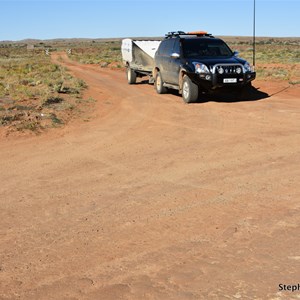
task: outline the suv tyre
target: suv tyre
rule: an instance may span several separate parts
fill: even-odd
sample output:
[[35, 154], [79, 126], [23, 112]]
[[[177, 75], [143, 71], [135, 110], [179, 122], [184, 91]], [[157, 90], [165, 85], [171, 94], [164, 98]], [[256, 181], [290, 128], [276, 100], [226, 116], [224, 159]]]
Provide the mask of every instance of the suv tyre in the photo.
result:
[[156, 91], [158, 94], [162, 94], [167, 93], [167, 88], [163, 86], [163, 80], [161, 76], [161, 73], [158, 71], [156, 75], [155, 82], [155, 87]]
[[182, 91], [182, 95], [183, 99], [186, 103], [190, 103], [195, 102], [198, 98], [198, 85], [197, 85], [191, 81], [191, 79], [186, 75], [184, 75], [183, 80]]

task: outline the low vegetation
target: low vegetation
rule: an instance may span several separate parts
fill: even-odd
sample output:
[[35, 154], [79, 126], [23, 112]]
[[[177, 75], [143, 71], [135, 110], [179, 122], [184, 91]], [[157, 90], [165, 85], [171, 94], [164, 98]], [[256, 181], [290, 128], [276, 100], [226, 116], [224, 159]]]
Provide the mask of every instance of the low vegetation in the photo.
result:
[[113, 41], [98, 41], [92, 40], [94, 41], [84, 43], [76, 47], [73, 48], [71, 54], [71, 58], [81, 63], [88, 64], [97, 64], [101, 67], [120, 68], [122, 67], [122, 58], [120, 49], [121, 49], [121, 40]]
[[50, 127], [60, 126], [68, 121], [72, 116], [81, 97], [82, 91], [86, 86], [83, 81], [72, 77], [64, 68], [51, 62], [50, 57], [46, 55], [44, 49], [27, 49], [27, 45], [0, 45], [0, 126], [8, 126], [10, 131], [16, 131], [31, 130], [37, 132]]
[[[291, 84], [300, 84], [300, 38], [259, 38], [256, 42], [256, 65], [257, 79], [276, 80], [284, 80]], [[232, 49], [239, 51], [241, 57], [245, 58], [252, 63], [253, 53], [252, 39], [248, 38], [225, 38]]]

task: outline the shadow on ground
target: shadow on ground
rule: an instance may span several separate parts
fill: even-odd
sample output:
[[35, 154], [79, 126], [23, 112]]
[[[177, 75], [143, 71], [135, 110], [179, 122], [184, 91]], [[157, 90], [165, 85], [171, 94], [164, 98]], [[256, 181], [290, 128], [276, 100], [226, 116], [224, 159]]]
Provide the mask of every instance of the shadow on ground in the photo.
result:
[[252, 86], [251, 86], [240, 89], [227, 89], [229, 88], [220, 89], [211, 93], [203, 94], [200, 95], [198, 99], [197, 103], [213, 101], [216, 102], [229, 102], [227, 103], [246, 101], [256, 101], [265, 99], [270, 97], [270, 95], [269, 94], [259, 90], [259, 88], [256, 88]]
[[[234, 89], [232, 88], [221, 88], [215, 91], [207, 93], [200, 93], [198, 100], [194, 103], [215, 102], [227, 102], [229, 103], [245, 101], [256, 101], [265, 99], [270, 97], [270, 95], [260, 90], [260, 88], [256, 88], [252, 86], [247, 87]], [[168, 89], [168, 93], [176, 96], [181, 97], [177, 90]], [[135, 84], [149, 84], [149, 80], [143, 80]]]

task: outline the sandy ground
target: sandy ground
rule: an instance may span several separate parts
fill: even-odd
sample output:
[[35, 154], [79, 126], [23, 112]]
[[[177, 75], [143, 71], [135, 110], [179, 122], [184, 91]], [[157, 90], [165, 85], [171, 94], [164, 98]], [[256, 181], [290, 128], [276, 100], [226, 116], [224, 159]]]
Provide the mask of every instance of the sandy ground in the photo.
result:
[[279, 284], [300, 284], [300, 167], [300, 85], [290, 86], [284, 83], [254, 82], [259, 91], [242, 101], [234, 96], [224, 97], [219, 96], [207, 97], [200, 103], [186, 105], [178, 95], [156, 95], [153, 86], [141, 83], [133, 86], [127, 84], [124, 73], [70, 62], [65, 58], [65, 64], [72, 73], [86, 81], [89, 86], [86, 96], [96, 99], [97, 103], [90, 122], [79, 120], [63, 128], [32, 137], [2, 137], [0, 143], [0, 299], [108, 299], [300, 299], [300, 292], [279, 291]]

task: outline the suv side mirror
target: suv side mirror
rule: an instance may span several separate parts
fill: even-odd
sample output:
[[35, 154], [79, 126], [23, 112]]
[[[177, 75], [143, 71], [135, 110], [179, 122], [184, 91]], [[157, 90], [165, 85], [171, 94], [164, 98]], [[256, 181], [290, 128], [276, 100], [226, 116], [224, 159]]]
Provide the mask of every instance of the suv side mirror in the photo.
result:
[[234, 51], [233, 54], [236, 58], [239, 54], [239, 52], [238, 51]]
[[181, 56], [177, 53], [173, 53], [169, 56], [171, 56], [171, 58], [177, 59]]

